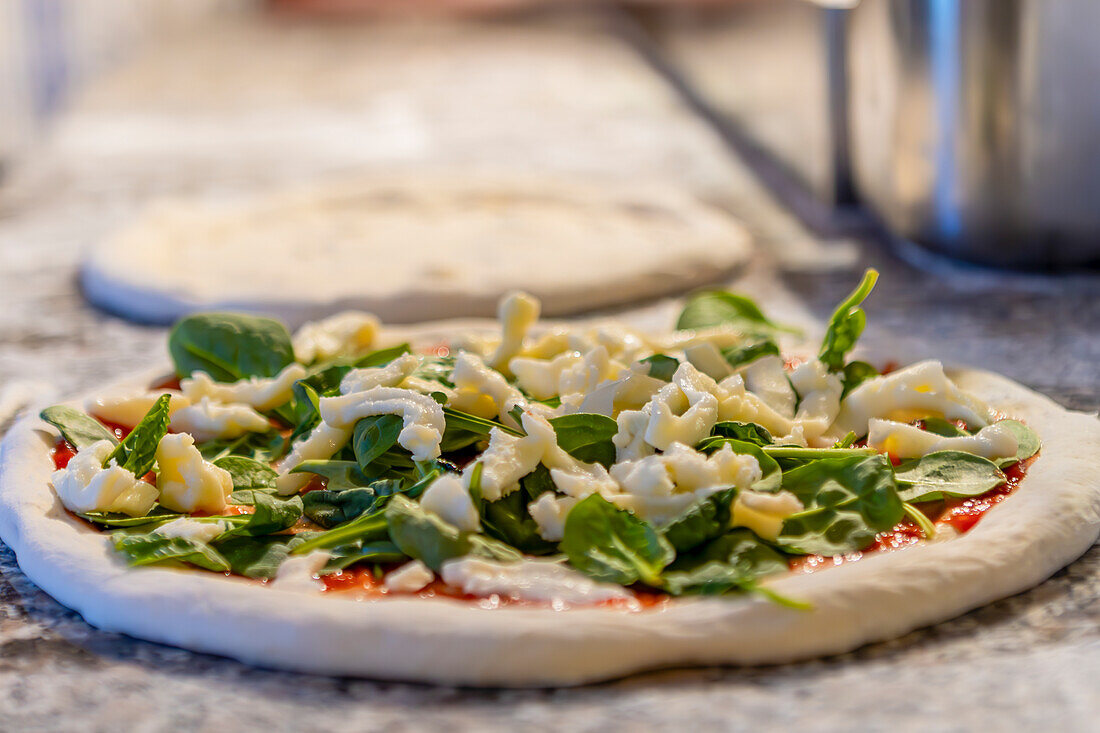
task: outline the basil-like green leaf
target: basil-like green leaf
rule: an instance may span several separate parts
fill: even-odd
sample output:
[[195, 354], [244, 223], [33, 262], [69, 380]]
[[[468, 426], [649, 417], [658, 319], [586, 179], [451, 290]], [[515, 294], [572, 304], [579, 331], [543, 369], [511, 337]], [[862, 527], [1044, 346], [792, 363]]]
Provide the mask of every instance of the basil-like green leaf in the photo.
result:
[[139, 517], [133, 517], [118, 513], [92, 512], [77, 514], [82, 518], [101, 527], [118, 528], [133, 528], [155, 524], [161, 524], [187, 515], [173, 512], [159, 505], [153, 508], [147, 515]]
[[743, 331], [747, 334], [771, 334], [775, 332], [788, 329], [772, 322], [766, 317], [755, 302], [744, 296], [725, 291], [711, 290], [696, 293], [689, 298], [678, 319], [676, 326], [677, 330], [701, 329], [719, 326], [726, 326]]
[[372, 512], [363, 514], [352, 520], [334, 528], [314, 535], [304, 542], [293, 549], [293, 554], [303, 554], [318, 549], [328, 549], [356, 542], [370, 542], [388, 539], [387, 519], [384, 508]]
[[759, 424], [748, 422], [725, 421], [716, 423], [710, 435], [739, 440], [761, 446], [772, 444], [774, 439], [768, 430]]
[[673, 546], [654, 528], [628, 511], [615, 506], [598, 494], [593, 494], [577, 504], [568, 514], [560, 547], [575, 568], [597, 580], [625, 585], [640, 581], [654, 587], [660, 587], [662, 570], [673, 560], [675, 553]]
[[403, 496], [397, 495], [390, 501], [385, 511], [390, 538], [404, 554], [420, 560], [437, 572], [446, 560], [471, 554], [501, 561], [517, 561], [523, 557], [518, 551], [496, 540], [477, 534], [462, 531]]
[[395, 544], [389, 541], [384, 540], [370, 543], [358, 542], [334, 548], [329, 551], [331, 558], [323, 569], [321, 574], [330, 574], [360, 562], [381, 563], [391, 563], [404, 561], [408, 558]]
[[[533, 500], [543, 493], [556, 490], [547, 468], [540, 464], [533, 473], [521, 479], [519, 489], [493, 502], [475, 501], [486, 533], [528, 554], [539, 555], [555, 552], [556, 544], [546, 540], [538, 533], [538, 525], [530, 515], [528, 507]], [[475, 494], [473, 482], [471, 483], [471, 495]], [[480, 499], [480, 490], [476, 494]]]
[[284, 325], [272, 319], [236, 313], [201, 313], [185, 317], [175, 324], [169, 336], [168, 347], [178, 376], [186, 377], [196, 371], [204, 371], [217, 381], [231, 382], [255, 376], [273, 377], [295, 360], [290, 336]]
[[782, 488], [794, 494], [806, 509], [785, 519], [778, 541], [779, 546], [795, 552], [832, 556], [865, 549], [873, 542], [877, 533], [891, 529], [902, 519], [904, 512], [891, 467], [884, 455], [866, 457], [858, 456], [820, 459], [783, 473]]
[[867, 362], [861, 361], [853, 361], [844, 365], [842, 372], [842, 381], [843, 385], [842, 398], [855, 388], [865, 381], [874, 377], [879, 376], [878, 370]]
[[1019, 421], [1007, 419], [996, 422], [996, 424], [1004, 426], [1013, 432], [1017, 438], [1018, 448], [1016, 455], [1011, 457], [999, 459], [995, 462], [1001, 467], [1005, 468], [1035, 455], [1041, 449], [1041, 442], [1037, 434], [1031, 429]]
[[167, 434], [170, 417], [169, 412], [170, 395], [166, 394], [160, 396], [147, 413], [124, 440], [115, 447], [102, 464], [106, 467], [112, 461], [141, 478], [152, 469], [155, 462], [155, 454], [161, 439]]
[[934, 452], [918, 458], [905, 461], [894, 468], [900, 499], [907, 502], [937, 501], [947, 496], [958, 497], [972, 497], [984, 494], [1005, 482], [1005, 477], [996, 464], [982, 457], [958, 451], [947, 450]]
[[230, 455], [247, 457], [264, 464], [268, 464], [281, 457], [288, 444], [279, 432], [273, 430], [265, 433], [250, 432], [233, 439], [221, 439], [201, 442], [195, 445], [206, 461], [215, 462]]
[[641, 360], [641, 363], [648, 364], [648, 375], [654, 378], [667, 382], [671, 381], [680, 364], [679, 360], [673, 357], [663, 354], [655, 354]]
[[721, 349], [721, 353], [725, 360], [734, 368], [739, 368], [767, 355], [780, 355], [780, 350], [777, 344], [770, 337], [758, 336], [746, 340], [743, 344]]
[[762, 478], [752, 485], [752, 489], [758, 491], [778, 491], [782, 480], [782, 474], [780, 465], [776, 460], [757, 444], [739, 440], [712, 436], [703, 440], [695, 449], [709, 454], [727, 445], [731, 448], [734, 453], [753, 456], [759, 464], [762, 472]]
[[288, 556], [292, 548], [301, 542], [299, 537], [284, 535], [257, 536], [230, 536], [223, 540], [216, 540], [216, 549], [229, 564], [231, 572], [245, 577], [267, 579], [275, 577], [279, 567]]
[[239, 524], [228, 531], [228, 535], [243, 535], [258, 536], [276, 533], [293, 526], [303, 514], [303, 502], [299, 496], [281, 497], [259, 492], [253, 492], [254, 512], [250, 514], [239, 515], [230, 519], [244, 518], [244, 522]]
[[682, 514], [671, 521], [661, 532], [678, 553], [686, 552], [719, 536], [729, 529], [731, 517], [731, 506], [737, 491], [731, 488], [714, 493], [692, 504]]
[[278, 473], [269, 465], [247, 457], [230, 455], [220, 458], [212, 463], [217, 466], [229, 472], [232, 478], [235, 490], [262, 488], [274, 488]]
[[403, 425], [402, 417], [390, 413], [362, 418], [355, 425], [352, 444], [356, 459], [360, 467], [365, 470], [369, 465], [396, 445]]
[[436, 382], [448, 388], [455, 386], [451, 380], [456, 358], [455, 356], [424, 356], [420, 364], [411, 376], [422, 380]]
[[216, 550], [208, 544], [199, 541], [183, 538], [170, 538], [154, 532], [143, 534], [136, 534], [122, 530], [114, 532], [112, 537], [115, 549], [127, 558], [131, 566], [140, 566], [165, 563], [185, 563], [209, 570], [223, 572], [231, 569], [229, 562]]
[[99, 441], [107, 440], [116, 446], [119, 442], [115, 435], [97, 420], [89, 415], [74, 408], [62, 405], [47, 407], [40, 412], [40, 418], [56, 428], [60, 433], [62, 438], [78, 450], [85, 448]]
[[339, 492], [349, 489], [368, 486], [373, 479], [362, 471], [358, 463], [354, 461], [328, 460], [308, 460], [302, 462], [289, 472], [294, 473], [309, 473], [320, 476], [326, 479], [326, 489]]
[[923, 419], [923, 430], [933, 434], [945, 437], [964, 437], [970, 434], [965, 431], [954, 423], [941, 418], [933, 417]]
[[488, 439], [490, 431], [494, 428], [498, 428], [507, 433], [518, 436], [523, 436], [522, 432], [498, 422], [466, 413], [451, 408], [443, 407], [446, 426], [440, 450], [444, 453], [450, 453]]
[[877, 280], [878, 272], [873, 269], [867, 269], [859, 286], [842, 301], [833, 314], [829, 322], [818, 357], [832, 372], [844, 369], [846, 355], [855, 345], [865, 326], [866, 314], [859, 306], [870, 294]]
[[679, 557], [664, 572], [665, 589], [673, 595], [696, 594], [720, 594], [735, 590], [747, 590], [746, 581], [788, 571], [787, 557], [765, 543], [750, 530], [743, 528], [736, 528], [717, 537], [690, 554]]
[[323, 490], [311, 491], [301, 496], [306, 516], [313, 521], [326, 529], [334, 527], [349, 521], [365, 513], [373, 512], [381, 507], [387, 499], [400, 491], [403, 482], [393, 479], [386, 479], [372, 482], [369, 486], [339, 490]]
[[558, 445], [573, 457], [587, 463], [599, 463], [608, 469], [615, 460], [616, 450], [612, 440], [618, 429], [617, 423], [613, 418], [599, 414], [577, 413], [552, 418], [548, 420], [555, 430]]

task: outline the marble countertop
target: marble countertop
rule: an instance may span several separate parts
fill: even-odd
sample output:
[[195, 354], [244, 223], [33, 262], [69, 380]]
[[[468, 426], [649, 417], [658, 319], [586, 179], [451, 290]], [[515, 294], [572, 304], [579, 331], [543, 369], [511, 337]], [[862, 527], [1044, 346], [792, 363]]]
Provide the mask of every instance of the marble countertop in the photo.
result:
[[[667, 671], [579, 689], [517, 691], [471, 690], [286, 674], [100, 632], [38, 590], [20, 573], [13, 554], [0, 544], [0, 729], [271, 730], [514, 730], [784, 729], [843, 730], [1091, 730], [1100, 711], [1100, 553], [1096, 548], [1037, 588], [948, 622], [840, 657], [767, 668]], [[403, 69], [408, 97], [390, 106], [417, 117], [431, 99], [454, 114], [423, 137], [446, 144], [358, 151], [357, 167], [393, 165], [393, 149], [419, 164], [465, 165], [496, 149], [495, 165], [612, 176], [650, 175], [678, 181], [716, 199], [747, 220], [761, 243], [761, 256], [736, 282], [778, 316], [818, 328], [867, 263], [883, 271], [879, 289], [868, 303], [868, 345], [999, 370], [1075, 409], [1100, 409], [1100, 276], [1080, 274], [1060, 278], [996, 273], [904, 257], [874, 238], [857, 236], [841, 244], [817, 240], [786, 215], [643, 63], [597, 24], [570, 22], [526, 31], [524, 47], [545, 49], [529, 57], [548, 86], [575, 84], [578, 65], [559, 61], [563, 42], [571, 55], [602, 59], [583, 83], [608, 86], [608, 93], [588, 92], [582, 105], [540, 96], [556, 123], [511, 129], [506, 154], [435, 92], [450, 80], [437, 64]], [[81, 298], [74, 273], [84, 247], [157, 195], [211, 195], [330, 175], [341, 157], [330, 149], [311, 157], [308, 135], [287, 124], [281, 133], [298, 146], [280, 159], [249, 148], [230, 167], [214, 149], [196, 151], [162, 130], [167, 118], [141, 122], [151, 133], [145, 154], [119, 158], [119, 150], [96, 152], [119, 165], [98, 175], [92, 156], [103, 122], [133, 113], [118, 102], [124, 73], [79, 106], [37, 164], [0, 191], [0, 407], [25, 395], [72, 392], [163, 358], [164, 330], [132, 325], [89, 308]], [[516, 42], [498, 24], [478, 29], [483, 41], [474, 48], [462, 40], [471, 29], [430, 31], [433, 44], [451, 43], [469, 68], [492, 68], [494, 50]], [[207, 101], [206, 117], [248, 123], [220, 97]], [[615, 118], [614, 149], [581, 138]], [[221, 144], [236, 149], [239, 138], [227, 131]], [[269, 109], [278, 109], [280, 96], [268, 90]], [[340, 117], [339, 105], [329, 104], [325, 115]], [[185, 159], [189, 164], [175, 169], [163, 162]], [[248, 28], [237, 33], [285, 33]], [[74, 149], [89, 154], [73, 163]], [[551, 143], [560, 154], [544, 155]]]

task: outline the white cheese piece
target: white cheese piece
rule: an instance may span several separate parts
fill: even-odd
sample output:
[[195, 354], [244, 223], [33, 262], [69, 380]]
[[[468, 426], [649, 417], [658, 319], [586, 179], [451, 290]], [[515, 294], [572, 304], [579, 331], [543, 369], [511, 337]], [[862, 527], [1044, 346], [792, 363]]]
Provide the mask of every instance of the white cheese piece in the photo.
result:
[[636, 363], [626, 375], [613, 380], [604, 381], [586, 395], [577, 408], [576, 412], [600, 414], [615, 418], [622, 410], [637, 410], [644, 406], [667, 383], [648, 375], [648, 365]]
[[204, 543], [208, 543], [226, 530], [225, 525], [221, 522], [203, 522], [187, 517], [182, 517], [156, 527], [153, 532], [165, 537], [186, 539]]
[[671, 383], [662, 387], [643, 411], [650, 415], [645, 434], [645, 442], [660, 450], [665, 450], [674, 443], [693, 445], [709, 435], [718, 418], [718, 400], [715, 394], [717, 386], [713, 379], [701, 373], [689, 363], [682, 363], [675, 372]]
[[175, 431], [188, 433], [199, 441], [239, 437], [248, 432], [266, 432], [272, 429], [271, 421], [246, 404], [223, 404], [212, 401], [209, 397], [204, 397], [199, 402], [177, 410], [171, 417], [170, 428]]
[[386, 589], [393, 592], [415, 593], [428, 585], [435, 577], [433, 572], [421, 560], [413, 560], [390, 572], [383, 578], [383, 584]]
[[656, 525], [662, 525], [679, 515], [692, 504], [715, 492], [728, 488], [747, 488], [760, 479], [762, 470], [753, 456], [735, 454], [728, 445], [708, 456], [680, 443], [673, 443], [665, 453], [611, 466], [611, 475], [622, 487], [623, 493], [610, 499], [617, 505]]
[[527, 344], [521, 353], [522, 356], [540, 360], [550, 360], [559, 355], [566, 352], [582, 353], [592, 348], [594, 344], [572, 329], [564, 327], [556, 327], [546, 331], [533, 341]]
[[204, 398], [220, 403], [241, 403], [261, 411], [273, 409], [289, 401], [292, 397], [292, 384], [306, 376], [306, 368], [300, 364], [295, 363], [287, 366], [276, 376], [269, 378], [253, 377], [248, 379], [230, 383], [215, 382], [206, 372], [197, 371], [181, 381], [181, 391], [193, 404]]
[[736, 497], [732, 509], [731, 525], [749, 528], [763, 539], [773, 541], [777, 539], [786, 518], [795, 513], [803, 511], [804, 507], [798, 498], [787, 490], [774, 493], [747, 491], [740, 491]]
[[287, 591], [310, 593], [324, 591], [325, 583], [318, 577], [320, 572], [332, 557], [326, 550], [318, 550], [302, 555], [292, 555], [285, 559], [280, 565], [275, 576], [269, 584], [273, 587]]
[[830, 372], [823, 362], [815, 360], [801, 364], [792, 371], [791, 381], [801, 398], [795, 420], [800, 429], [803, 440], [809, 445], [815, 447], [827, 447], [843, 436], [825, 436], [839, 413], [843, 384], [839, 376]]
[[605, 347], [612, 358], [621, 362], [630, 363], [654, 354], [648, 340], [642, 335], [634, 331], [617, 326], [610, 325], [596, 328], [587, 334], [587, 339], [596, 345]]
[[446, 425], [442, 407], [430, 397], [410, 390], [390, 387], [376, 387], [363, 391], [337, 397], [321, 398], [319, 402], [320, 415], [325, 424], [336, 427], [351, 427], [362, 418], [376, 415], [393, 414], [402, 416], [403, 427], [398, 437], [398, 444], [411, 452], [414, 460], [423, 461], [438, 458], [440, 454], [440, 445]]
[[565, 522], [570, 511], [581, 500], [572, 496], [560, 496], [550, 492], [545, 492], [528, 505], [528, 510], [537, 527], [538, 534], [544, 539], [553, 542], [558, 542], [563, 539]]
[[233, 489], [232, 477], [227, 471], [206, 461], [194, 445], [194, 438], [185, 434], [170, 434], [161, 439], [156, 451], [156, 461], [158, 466], [157, 487], [160, 492], [160, 503], [170, 510], [189, 513], [197, 511], [216, 513], [223, 511], [229, 495]]
[[940, 362], [928, 360], [864, 382], [851, 391], [844, 400], [834, 426], [841, 436], [851, 430], [860, 436], [867, 435], [869, 420], [875, 417], [905, 422], [934, 416], [964, 420], [970, 428], [981, 428], [989, 423], [992, 415], [988, 407], [975, 397], [961, 390], [948, 379]]
[[420, 500], [420, 507], [437, 515], [445, 521], [464, 531], [473, 532], [480, 531], [480, 516], [460, 475], [447, 473], [434, 480], [425, 491]]
[[504, 297], [499, 305], [498, 314], [502, 329], [502, 336], [500, 344], [488, 363], [492, 368], [502, 371], [506, 369], [510, 359], [522, 351], [527, 333], [537, 322], [540, 312], [540, 302], [530, 295], [520, 292], [513, 292]]
[[510, 563], [504, 563], [468, 556], [446, 561], [442, 567], [441, 577], [447, 584], [461, 589], [466, 593], [477, 596], [502, 595], [513, 599], [560, 604], [588, 604], [614, 600], [631, 601], [634, 597], [632, 593], [618, 585], [596, 582], [579, 572], [557, 562], [542, 560], [526, 560]]
[[380, 325], [379, 320], [371, 314], [358, 311], [344, 311], [319, 321], [307, 323], [295, 332], [292, 341], [295, 356], [298, 361], [308, 364], [317, 361], [325, 361], [338, 356], [354, 356], [364, 353], [372, 347]]
[[717, 380], [723, 379], [733, 374], [733, 369], [717, 347], [707, 341], [688, 346], [684, 350], [684, 354], [688, 361], [701, 372]]
[[346, 395], [367, 390], [376, 387], [394, 387], [398, 385], [416, 370], [420, 363], [420, 357], [412, 354], [404, 354], [384, 366], [355, 369], [348, 372], [341, 381], [340, 388], [341, 394]]
[[868, 444], [876, 450], [900, 458], [910, 458], [921, 457], [933, 452], [948, 450], [959, 451], [991, 459], [1014, 456], [1018, 449], [1018, 441], [1014, 433], [1005, 426], [997, 424], [987, 426], [970, 436], [943, 437], [900, 422], [872, 418], [869, 422]]
[[279, 494], [288, 495], [296, 493], [310, 481], [310, 475], [289, 472], [306, 460], [322, 460], [330, 458], [351, 439], [353, 430], [351, 427], [335, 427], [322, 423], [311, 431], [307, 438], [296, 442], [289, 453], [275, 466], [280, 474], [276, 481], [276, 487]]
[[170, 390], [144, 391], [110, 394], [87, 400], [84, 405], [86, 412], [102, 420], [132, 428], [143, 418], [163, 394], [170, 394], [169, 414], [174, 415], [177, 411], [190, 405], [191, 401], [178, 391]]
[[616, 461], [620, 462], [636, 460], [654, 453], [655, 449], [645, 441], [645, 432], [649, 422], [649, 414], [640, 410], [624, 410], [616, 417], [617, 431], [611, 440], [616, 447]]
[[63, 505], [73, 512], [84, 513], [96, 511], [121, 513], [136, 517], [146, 515], [156, 502], [158, 493], [156, 487], [135, 477], [132, 473], [112, 463], [108, 468], [103, 468], [102, 463], [115, 447], [110, 441], [104, 439], [82, 449], [69, 462], [65, 468], [55, 471], [51, 477], [52, 484]]
[[758, 396], [748, 391], [741, 375], [734, 375], [721, 381], [716, 391], [719, 399], [718, 415], [720, 421], [754, 422], [763, 426], [775, 437], [790, 435], [795, 424], [790, 418], [782, 415]]
[[503, 375], [489, 368], [475, 355], [462, 351], [457, 355], [452, 376], [455, 394], [448, 406], [477, 416], [498, 419], [508, 425], [514, 425], [514, 421], [508, 413], [516, 404], [525, 404], [526, 400], [521, 392], [507, 382]]
[[667, 352], [687, 349], [698, 344], [707, 343], [719, 349], [743, 345], [746, 335], [745, 331], [726, 325], [721, 325], [700, 329], [689, 329], [676, 331], [669, 335], [652, 339], [652, 344], [658, 351]]
[[741, 371], [747, 389], [759, 397], [777, 412], [789, 418], [794, 416], [797, 398], [785, 371], [783, 359], [775, 355], [769, 355], [756, 359]]
[[611, 359], [605, 346], [597, 346], [583, 355], [573, 352], [564, 353], [549, 360], [534, 359], [529, 357], [515, 357], [509, 363], [509, 368], [516, 378], [517, 384], [538, 401], [560, 395], [564, 401], [569, 395], [586, 395], [603, 381], [616, 379], [625, 369], [624, 365]]

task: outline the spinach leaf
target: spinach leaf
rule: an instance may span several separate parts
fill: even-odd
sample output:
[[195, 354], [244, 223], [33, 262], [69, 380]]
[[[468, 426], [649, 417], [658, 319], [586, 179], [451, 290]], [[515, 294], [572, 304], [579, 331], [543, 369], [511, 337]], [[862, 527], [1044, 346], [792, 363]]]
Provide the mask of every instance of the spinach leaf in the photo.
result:
[[166, 394], [160, 396], [149, 411], [122, 442], [117, 445], [104, 461], [104, 468], [114, 460], [123, 468], [133, 473], [140, 478], [151, 470], [155, 462], [155, 454], [160, 441], [167, 433], [170, 418], [169, 413], [170, 395]]
[[782, 480], [781, 468], [778, 462], [760, 446], [750, 442], [718, 437], [711, 437], [704, 440], [695, 448], [708, 454], [720, 449], [727, 444], [735, 454], [754, 456], [761, 467], [762, 475], [761, 479], [754, 483], [752, 488], [757, 491], [778, 491]]
[[236, 313], [201, 313], [182, 318], [173, 328], [169, 336], [168, 346], [178, 376], [185, 377], [196, 371], [206, 372], [217, 381], [232, 382], [251, 377], [273, 377], [295, 360], [290, 336], [284, 325], [272, 319]]
[[60, 433], [62, 438], [78, 450], [85, 448], [99, 441], [106, 440], [117, 445], [119, 441], [116, 436], [96, 419], [74, 408], [62, 405], [47, 407], [40, 412], [40, 418], [56, 428]]
[[761, 446], [772, 444], [774, 440], [769, 431], [765, 428], [755, 423], [730, 421], [717, 422], [711, 432], [711, 435], [739, 440]]
[[237, 524], [225, 534], [232, 536], [241, 535], [258, 536], [272, 534], [287, 529], [296, 523], [303, 513], [303, 502], [299, 496], [281, 497], [254, 491], [253, 496], [254, 513], [225, 518]]
[[522, 437], [523, 432], [489, 419], [479, 417], [450, 408], [444, 407], [446, 426], [441, 446], [441, 452], [448, 453], [462, 449], [483, 440], [488, 440], [490, 431], [495, 427], [500, 429], [506, 433]]
[[372, 512], [380, 508], [388, 499], [401, 490], [402, 482], [394, 479], [386, 479], [373, 482], [369, 486], [339, 490], [323, 490], [311, 491], [301, 496], [306, 516], [316, 523], [328, 529], [349, 521], [363, 514]]
[[436, 382], [448, 388], [455, 386], [451, 380], [456, 358], [455, 356], [424, 356], [420, 364], [411, 376], [423, 380]]
[[862, 550], [872, 543], [877, 533], [891, 529], [902, 519], [904, 513], [891, 466], [884, 455], [866, 457], [858, 455], [840, 458], [819, 459], [783, 473], [782, 488], [794, 494], [806, 509], [785, 519], [778, 541], [780, 546], [793, 552], [831, 556]]
[[339, 492], [350, 489], [368, 486], [373, 479], [362, 471], [358, 463], [354, 461], [328, 460], [308, 460], [301, 463], [289, 472], [294, 473], [309, 473], [320, 476], [326, 479], [326, 489]]
[[231, 569], [229, 562], [216, 550], [208, 544], [199, 541], [183, 538], [169, 538], [157, 533], [136, 534], [120, 530], [113, 533], [112, 538], [116, 550], [126, 557], [131, 566], [140, 566], [164, 563], [185, 563], [209, 570], [223, 572]]
[[286, 447], [287, 443], [279, 432], [273, 430], [266, 433], [249, 432], [235, 439], [220, 439], [201, 442], [196, 446], [206, 461], [215, 462], [230, 455], [247, 457], [264, 464], [268, 464], [281, 457]]
[[285, 535], [272, 535], [263, 537], [243, 536], [231, 536], [215, 542], [216, 549], [229, 564], [231, 572], [245, 577], [267, 579], [275, 577], [279, 567], [288, 556], [292, 548], [302, 540], [298, 538]]
[[843, 367], [842, 374], [842, 381], [843, 385], [842, 398], [855, 388], [865, 381], [874, 377], [879, 376], [878, 370], [867, 362], [857, 360], [848, 363]]
[[161, 524], [186, 515], [173, 512], [159, 505], [153, 508], [149, 513], [141, 517], [132, 517], [124, 514], [99, 512], [92, 512], [77, 514], [82, 518], [100, 527], [121, 528], [132, 528], [155, 524]]
[[690, 296], [678, 319], [676, 326], [677, 330], [700, 329], [725, 325], [743, 331], [747, 334], [768, 334], [787, 329], [770, 321], [752, 300], [744, 296], [725, 291], [710, 290], [699, 292]]
[[671, 521], [662, 531], [663, 535], [675, 549], [679, 553], [688, 551], [721, 535], [729, 529], [731, 517], [731, 506], [737, 491], [731, 488], [720, 491], [695, 502], [683, 513]]
[[946, 496], [959, 497], [972, 497], [982, 495], [1005, 482], [1005, 476], [992, 461], [968, 453], [947, 450], [931, 453], [923, 457], [904, 461], [894, 469], [900, 497], [905, 502], [939, 501]]
[[964, 437], [970, 434], [953, 423], [942, 418], [930, 417], [923, 420], [923, 428], [926, 432], [945, 437]]
[[553, 553], [556, 548], [555, 543], [545, 540], [538, 532], [538, 526], [528, 511], [529, 504], [539, 495], [547, 490], [553, 491], [554, 487], [547, 469], [540, 464], [535, 472], [521, 480], [520, 488], [494, 502], [480, 502], [479, 511], [486, 534], [496, 538], [528, 554], [539, 555]]
[[214, 465], [228, 471], [232, 477], [234, 490], [261, 488], [273, 488], [278, 474], [270, 465], [247, 457], [230, 455], [214, 460]]
[[292, 398], [296, 419], [286, 443], [291, 444], [300, 438], [309, 434], [321, 421], [319, 406], [320, 395], [314, 387], [300, 380], [292, 386]]
[[599, 463], [608, 469], [615, 460], [616, 450], [612, 440], [618, 429], [616, 421], [608, 416], [597, 414], [577, 413], [551, 418], [549, 421], [555, 431], [558, 445], [573, 457], [587, 463]]
[[400, 562], [408, 558], [394, 543], [387, 541], [381, 541], [366, 543], [360, 541], [330, 549], [331, 558], [322, 571], [322, 574], [328, 574], [341, 570], [359, 562], [386, 563]]
[[1015, 420], [1000, 420], [996, 424], [1001, 425], [1011, 430], [1016, 436], [1018, 443], [1018, 449], [1015, 456], [999, 459], [995, 462], [1001, 467], [1005, 468], [1035, 455], [1041, 449], [1041, 442], [1037, 434], [1027, 426]]
[[788, 571], [787, 557], [765, 543], [750, 530], [743, 528], [735, 528], [712, 540], [691, 554], [677, 558], [664, 573], [665, 589], [673, 595], [698, 594], [721, 594], [733, 590], [750, 590], [751, 586], [746, 582], [765, 576]]
[[859, 306], [870, 294], [878, 277], [878, 272], [873, 269], [867, 269], [859, 286], [837, 307], [830, 320], [817, 358], [832, 371], [838, 371], [844, 368], [846, 355], [854, 346], [864, 329], [866, 321], [866, 314]]
[[365, 469], [373, 462], [396, 445], [398, 438], [403, 426], [402, 418], [398, 415], [390, 414], [383, 414], [362, 418], [355, 425], [352, 444], [355, 456], [360, 468]]
[[661, 571], [673, 560], [675, 553], [673, 546], [654, 528], [628, 511], [615, 506], [598, 494], [593, 494], [577, 504], [568, 514], [560, 548], [575, 568], [597, 580], [625, 585], [640, 581], [654, 587], [661, 587]]
[[474, 533], [464, 532], [399, 494], [390, 501], [385, 511], [385, 517], [388, 522], [390, 538], [404, 554], [421, 561], [437, 572], [446, 560], [471, 554], [501, 561], [518, 561], [523, 557], [519, 552], [499, 541]]
[[680, 363], [676, 358], [663, 354], [658, 353], [640, 360], [643, 363], [648, 364], [648, 375], [654, 378], [669, 382], [678, 368]]
[[368, 368], [384, 366], [388, 364], [398, 357], [412, 352], [409, 343], [402, 343], [397, 345], [380, 349], [369, 353], [354, 360], [352, 365], [356, 368]]
[[368, 542], [384, 540], [388, 538], [387, 520], [384, 508], [363, 514], [348, 522], [329, 530], [315, 534], [307, 540], [293, 549], [293, 554], [303, 554], [316, 549], [328, 549], [356, 542]]
[[529, 501], [534, 501], [543, 493], [556, 490], [556, 486], [553, 482], [549, 469], [540, 463], [532, 473], [524, 477], [520, 481], [521, 487], [528, 497]]
[[744, 343], [734, 346], [721, 349], [722, 356], [732, 367], [737, 368], [748, 364], [763, 356], [770, 355], [780, 356], [780, 350], [775, 341], [768, 337], [758, 336], [760, 337], [747, 338]]

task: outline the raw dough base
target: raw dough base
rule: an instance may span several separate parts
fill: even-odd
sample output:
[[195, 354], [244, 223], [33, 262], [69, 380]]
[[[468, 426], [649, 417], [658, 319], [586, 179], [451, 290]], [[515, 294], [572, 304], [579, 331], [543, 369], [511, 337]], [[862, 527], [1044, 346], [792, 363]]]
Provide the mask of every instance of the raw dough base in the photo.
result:
[[[672, 601], [666, 609], [635, 612], [588, 607], [564, 611], [508, 607], [492, 610], [448, 599], [388, 598], [368, 602], [294, 592], [204, 572], [155, 568], [130, 569], [111, 549], [109, 538], [68, 515], [48, 486], [52, 440], [34, 415], [18, 421], [0, 447], [0, 536], [17, 554], [19, 565], [33, 582], [98, 628], [195, 650], [230, 656], [248, 663], [305, 672], [470, 685], [515, 687], [582, 684], [655, 668], [696, 665], [778, 663], [843, 652], [935, 623], [1034, 586], [1082, 554], [1096, 539], [1100, 522], [1100, 423], [1093, 416], [1067, 411], [1048, 399], [988, 371], [954, 370], [950, 374], [960, 385], [1006, 413], [1027, 421], [1045, 443], [1041, 454], [1016, 492], [961, 538], [874, 555], [814, 574], [785, 576], [769, 583], [777, 592], [813, 603], [814, 611], [794, 611], [757, 598], [697, 598]], [[152, 373], [128, 382], [128, 386], [149, 383]]]
[[350, 182], [235, 205], [161, 204], [124, 231], [96, 245], [82, 265], [82, 284], [89, 300], [122, 316], [145, 322], [167, 323], [196, 310], [224, 309], [268, 313], [295, 324], [350, 307], [371, 311], [390, 324], [441, 318], [494, 315], [498, 298], [511, 290], [524, 290], [541, 299], [545, 315], [560, 315], [636, 301], [726, 279], [751, 256], [750, 238], [742, 226], [726, 214], [672, 188], [587, 184], [519, 178], [503, 179], [424, 176]]

